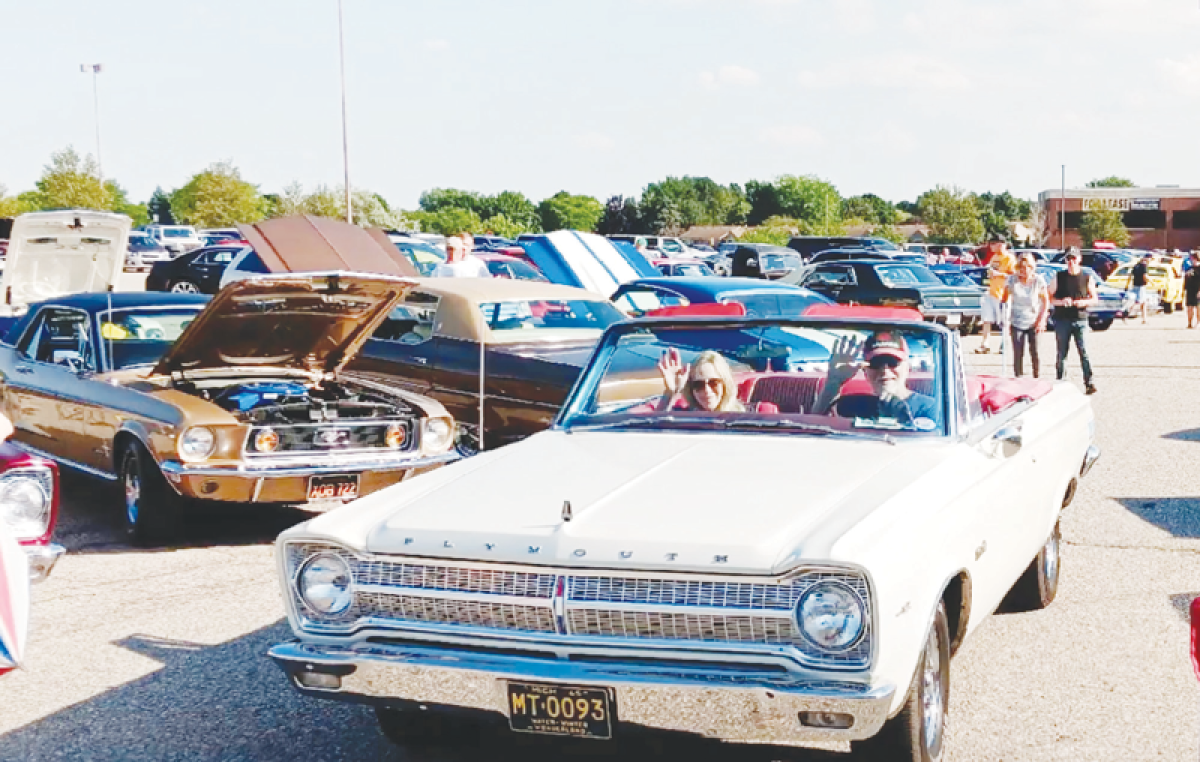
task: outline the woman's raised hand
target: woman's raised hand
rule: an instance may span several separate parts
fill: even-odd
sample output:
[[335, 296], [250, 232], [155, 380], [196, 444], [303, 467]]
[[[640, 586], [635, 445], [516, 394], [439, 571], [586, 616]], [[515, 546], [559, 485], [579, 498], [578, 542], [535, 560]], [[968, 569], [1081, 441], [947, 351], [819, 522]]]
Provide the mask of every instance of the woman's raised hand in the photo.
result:
[[658, 363], [658, 368], [661, 374], [667, 391], [670, 395], [675, 396], [682, 394], [686, 384], [690, 366], [683, 364], [678, 349], [672, 348], [663, 352]]

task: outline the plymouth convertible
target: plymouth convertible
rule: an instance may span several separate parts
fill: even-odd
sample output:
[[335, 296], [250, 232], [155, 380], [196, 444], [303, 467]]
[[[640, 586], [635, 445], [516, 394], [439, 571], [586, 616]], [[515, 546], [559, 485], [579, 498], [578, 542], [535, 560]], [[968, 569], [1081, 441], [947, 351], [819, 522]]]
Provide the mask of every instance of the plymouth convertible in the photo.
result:
[[192, 294], [100, 293], [68, 295], [33, 305], [0, 345], [0, 406], [14, 424], [13, 440], [24, 449], [89, 474], [120, 482], [126, 528], [135, 542], [150, 544], [169, 540], [178, 530], [187, 499], [239, 502], [299, 503], [328, 508], [395, 483], [413, 473], [453, 459], [454, 424], [442, 406], [433, 400], [343, 372], [343, 367], [414, 284], [404, 279], [348, 273], [306, 273], [265, 276], [232, 284], [213, 298]]
[[[396, 486], [285, 531], [276, 543], [279, 568], [293, 639], [270, 650], [292, 685], [306, 695], [371, 704], [387, 737], [411, 743], [438, 724], [428, 720], [440, 710], [468, 708], [517, 732], [608, 739], [640, 727], [688, 731], [731, 741], [795, 744], [848, 743], [872, 758], [924, 762], [944, 759], [951, 656], [999, 605], [1038, 610], [1054, 601], [1060, 572], [1059, 517], [1097, 456], [1090, 404], [1073, 385], [966, 375], [956, 332], [916, 320], [843, 317], [793, 319], [652, 319], [609, 327], [550, 430]], [[813, 361], [813, 347], [823, 347], [824, 363]]]

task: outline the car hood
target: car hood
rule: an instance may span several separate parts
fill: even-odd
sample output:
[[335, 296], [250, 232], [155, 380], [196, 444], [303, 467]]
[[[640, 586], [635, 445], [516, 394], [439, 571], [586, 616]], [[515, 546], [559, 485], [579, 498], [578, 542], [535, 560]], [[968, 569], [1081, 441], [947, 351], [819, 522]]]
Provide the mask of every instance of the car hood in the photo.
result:
[[158, 374], [182, 373], [238, 367], [266, 367], [295, 369], [319, 376], [339, 372], [353, 357], [395, 305], [417, 284], [414, 280], [384, 276], [349, 273], [282, 273], [248, 278], [226, 286], [187, 327], [151, 373]]
[[380, 492], [309, 523], [302, 534], [316, 534], [371, 552], [525, 564], [562, 564], [579, 567], [682, 570], [733, 573], [776, 573], [795, 566], [801, 560], [836, 559], [835, 543], [871, 510], [908, 488], [930, 489], [916, 484], [948, 456], [953, 446], [939, 442], [891, 444], [887, 441], [809, 436], [604, 432], [567, 433], [553, 429]]
[[12, 310], [21, 309], [33, 302], [54, 298], [69, 293], [110, 291], [122, 270], [125, 262], [131, 219], [124, 215], [81, 210], [25, 213], [14, 220], [7, 251], [2, 284], [5, 303]]

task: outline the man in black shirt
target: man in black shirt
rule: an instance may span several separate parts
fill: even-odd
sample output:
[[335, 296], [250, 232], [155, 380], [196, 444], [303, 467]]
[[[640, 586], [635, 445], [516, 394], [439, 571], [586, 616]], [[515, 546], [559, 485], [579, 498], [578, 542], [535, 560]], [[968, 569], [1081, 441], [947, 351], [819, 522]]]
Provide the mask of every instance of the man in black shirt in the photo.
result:
[[1188, 329], [1193, 328], [1200, 323], [1200, 251], [1193, 251], [1190, 256], [1190, 267], [1184, 275], [1184, 282], [1185, 304], [1187, 313]]
[[1146, 324], [1148, 273], [1148, 267], [1151, 261], [1151, 255], [1147, 254], [1131, 269], [1131, 284], [1135, 297], [1135, 303], [1139, 306], [1142, 322]]
[[1098, 391], [1092, 382], [1092, 370], [1086, 349], [1084, 336], [1087, 329], [1087, 307], [1097, 300], [1096, 289], [1090, 275], [1082, 271], [1080, 253], [1078, 247], [1069, 247], [1065, 257], [1067, 269], [1057, 273], [1051, 301], [1053, 307], [1057, 348], [1056, 374], [1059, 381], [1064, 377], [1064, 363], [1073, 337], [1080, 357], [1087, 395]]

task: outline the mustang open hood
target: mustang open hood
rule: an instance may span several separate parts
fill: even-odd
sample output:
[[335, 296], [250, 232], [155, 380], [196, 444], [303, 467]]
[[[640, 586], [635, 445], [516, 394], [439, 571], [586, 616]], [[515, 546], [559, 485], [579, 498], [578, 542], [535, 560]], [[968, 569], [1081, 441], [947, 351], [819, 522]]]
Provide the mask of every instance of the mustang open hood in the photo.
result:
[[187, 327], [151, 373], [166, 374], [237, 367], [288, 368], [321, 375], [335, 374], [352, 358], [394, 307], [417, 282], [413, 280], [357, 273], [281, 273], [245, 279], [226, 286]]
[[111, 290], [125, 263], [131, 219], [125, 215], [83, 210], [26, 213], [17, 217], [12, 226], [3, 275], [2, 288], [5, 307], [11, 312], [25, 307], [30, 303], [70, 293], [106, 291]]

